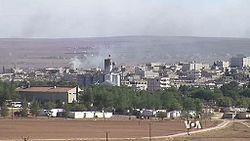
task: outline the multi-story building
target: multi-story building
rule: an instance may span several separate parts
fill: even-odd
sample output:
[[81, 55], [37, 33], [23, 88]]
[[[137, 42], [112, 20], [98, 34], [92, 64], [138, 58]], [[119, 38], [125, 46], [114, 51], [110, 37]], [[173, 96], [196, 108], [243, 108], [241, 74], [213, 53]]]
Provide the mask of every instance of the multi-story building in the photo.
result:
[[114, 67], [114, 64], [116, 63], [112, 62], [111, 57], [109, 54], [109, 58], [104, 59], [104, 73], [106, 74], [111, 73]]
[[162, 89], [166, 89], [171, 87], [170, 84], [170, 79], [166, 77], [163, 77], [159, 78], [161, 77], [157, 77], [155, 78], [151, 78], [147, 79], [148, 85], [148, 90], [150, 91], [154, 91]]
[[132, 81], [123, 81], [123, 85], [129, 87], [131, 87], [135, 90], [147, 90], [148, 86], [148, 85], [146, 80], [136, 80]]
[[74, 87], [59, 87], [53, 86], [55, 87], [35, 87], [21, 88], [17, 88], [16, 91], [19, 96], [20, 96], [21, 100], [26, 100], [28, 101], [37, 100], [40, 102], [57, 101], [67, 103], [72, 103], [78, 100], [78, 98], [77, 97], [79, 92], [82, 91], [80, 88]]
[[182, 70], [183, 72], [192, 71], [199, 71], [205, 69], [209, 69], [209, 64], [205, 64], [192, 62], [193, 63], [183, 63], [182, 66]]
[[170, 82], [170, 78], [166, 77], [162, 77], [160, 80], [160, 85], [161, 89], [166, 89], [171, 87]]
[[79, 74], [77, 75], [77, 79], [78, 85], [83, 86], [87, 86], [95, 84], [99, 84], [105, 81], [105, 77], [104, 73], [100, 72], [87, 72], [89, 73]]

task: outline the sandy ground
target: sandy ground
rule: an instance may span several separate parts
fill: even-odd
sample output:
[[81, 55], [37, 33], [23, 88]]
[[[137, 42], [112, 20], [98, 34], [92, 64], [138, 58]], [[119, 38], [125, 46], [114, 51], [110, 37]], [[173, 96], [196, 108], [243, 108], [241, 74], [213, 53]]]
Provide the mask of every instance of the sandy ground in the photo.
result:
[[[90, 120], [83, 120], [61, 119], [13, 119], [15, 120], [7, 119], [0, 119], [0, 140], [6, 140], [10, 139], [17, 140], [23, 137], [28, 137], [31, 139], [58, 139], [81, 138], [105, 138], [106, 132], [108, 132], [109, 138], [128, 138], [149, 137], [149, 124], [151, 124], [151, 136], [161, 136], [174, 134], [178, 133], [185, 132], [184, 122], [176, 120], [174, 121], [165, 121], [127, 120], [96, 120], [98, 121]], [[219, 122], [211, 121], [206, 123], [206, 127], [211, 127], [217, 125]], [[205, 123], [202, 124], [205, 126]]]

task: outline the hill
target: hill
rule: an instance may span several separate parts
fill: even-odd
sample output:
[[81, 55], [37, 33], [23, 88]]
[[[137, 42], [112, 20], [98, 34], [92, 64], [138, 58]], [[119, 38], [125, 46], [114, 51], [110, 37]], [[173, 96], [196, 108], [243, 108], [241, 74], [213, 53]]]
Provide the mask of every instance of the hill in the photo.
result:
[[122, 36], [118, 37], [102, 37], [80, 38], [58, 38], [54, 39], [38, 38], [0, 38], [0, 65], [5, 66], [12, 66], [16, 65], [22, 67], [37, 68], [46, 67], [71, 66], [69, 65], [80, 63], [81, 67], [93, 67], [97, 66], [102, 67], [103, 59], [111, 54], [113, 59], [119, 64], [133, 64], [151, 62], [159, 62], [174, 63], [180, 61], [195, 61], [193, 60], [204, 62], [211, 63], [215, 60], [223, 59], [227, 60], [232, 56], [239, 54], [250, 55], [250, 39], [246, 38], [231, 38], [209, 37], [204, 37], [164, 36]]

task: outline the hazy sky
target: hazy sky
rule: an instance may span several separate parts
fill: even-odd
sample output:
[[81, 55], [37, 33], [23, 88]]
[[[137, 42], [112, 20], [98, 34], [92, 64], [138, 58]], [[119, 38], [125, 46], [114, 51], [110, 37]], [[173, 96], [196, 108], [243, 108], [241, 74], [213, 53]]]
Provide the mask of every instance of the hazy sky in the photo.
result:
[[181, 36], [209, 36], [244, 37], [250, 38], [250, 0], [0, 0], [0, 37], [47, 37], [51, 38], [62, 37], [79, 37], [102, 36], [141, 35], [166, 35], [170, 36], [174, 35]]

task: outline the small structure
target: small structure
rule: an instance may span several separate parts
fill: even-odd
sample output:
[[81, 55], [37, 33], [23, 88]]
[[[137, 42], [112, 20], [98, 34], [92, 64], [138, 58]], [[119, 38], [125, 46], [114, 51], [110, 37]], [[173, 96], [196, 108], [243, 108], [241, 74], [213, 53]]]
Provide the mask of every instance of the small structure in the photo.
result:
[[65, 112], [65, 110], [60, 108], [54, 108], [56, 109], [52, 109], [48, 111], [47, 110], [45, 111], [47, 115], [47, 116], [52, 117], [59, 117], [60, 113], [62, 115], [63, 112]]
[[237, 113], [236, 117], [234, 118], [241, 119], [249, 119], [250, 117], [250, 113], [244, 112], [240, 113]]
[[181, 115], [181, 111], [179, 111], [173, 110], [175, 111], [171, 111], [167, 113], [167, 118], [174, 119], [179, 118]]
[[71, 111], [69, 114], [69, 118], [80, 119], [84, 119], [99, 118], [110, 118], [114, 115], [110, 112], [106, 112], [90, 111]]
[[236, 115], [236, 113], [232, 112], [225, 112], [223, 116], [223, 119], [234, 119]]

